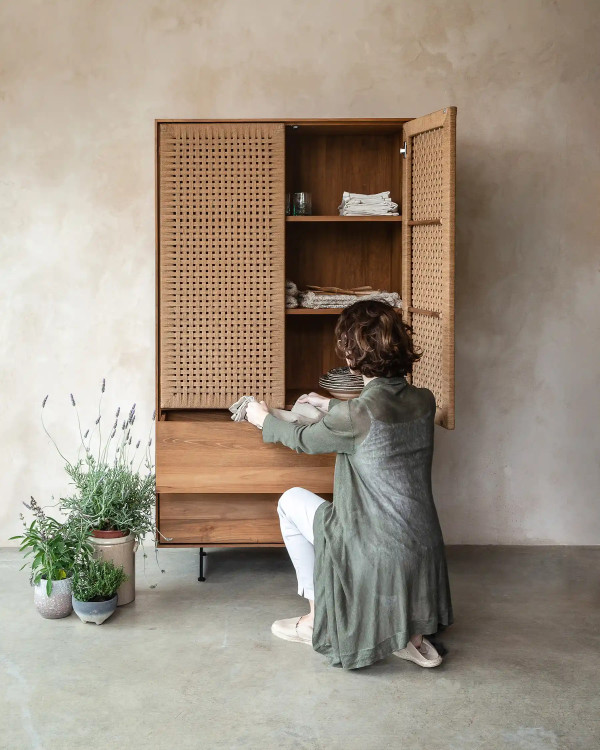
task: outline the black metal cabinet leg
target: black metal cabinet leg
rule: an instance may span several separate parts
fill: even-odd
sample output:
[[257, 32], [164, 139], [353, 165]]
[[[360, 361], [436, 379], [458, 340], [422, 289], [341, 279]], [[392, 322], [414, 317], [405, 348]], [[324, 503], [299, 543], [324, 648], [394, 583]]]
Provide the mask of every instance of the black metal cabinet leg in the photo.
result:
[[205, 581], [206, 579], [203, 574], [204, 570], [203, 558], [207, 555], [203, 548], [199, 548], [199, 574], [198, 581]]

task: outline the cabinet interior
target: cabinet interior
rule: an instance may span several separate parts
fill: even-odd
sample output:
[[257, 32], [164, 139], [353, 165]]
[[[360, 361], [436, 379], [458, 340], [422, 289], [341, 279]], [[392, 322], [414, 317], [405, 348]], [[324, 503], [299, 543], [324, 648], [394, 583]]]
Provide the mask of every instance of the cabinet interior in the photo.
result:
[[[285, 275], [302, 289], [308, 284], [324, 286], [350, 287], [370, 285], [374, 289], [401, 292], [401, 216], [371, 217], [342, 217], [338, 211], [344, 191], [369, 194], [390, 190], [390, 198], [401, 207], [402, 171], [402, 123], [342, 123], [286, 125], [285, 192], [310, 192], [312, 197], [312, 217], [286, 217], [285, 255]], [[334, 328], [339, 311], [286, 308], [286, 403], [291, 404], [299, 394], [311, 390], [319, 391], [318, 378], [330, 368], [345, 365], [335, 354]]]

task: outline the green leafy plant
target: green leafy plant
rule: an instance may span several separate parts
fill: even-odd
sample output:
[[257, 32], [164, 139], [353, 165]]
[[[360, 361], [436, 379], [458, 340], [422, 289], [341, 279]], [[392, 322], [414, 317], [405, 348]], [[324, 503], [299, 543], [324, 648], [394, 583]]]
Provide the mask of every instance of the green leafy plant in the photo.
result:
[[23, 503], [34, 515], [33, 521], [28, 525], [22, 513], [20, 515], [24, 528], [24, 533], [9, 538], [21, 540], [20, 549], [26, 557], [32, 556], [32, 560], [26, 560], [21, 569], [31, 564], [30, 584], [37, 584], [45, 578], [47, 596], [51, 595], [53, 581], [67, 578], [71, 573], [76, 558], [85, 559], [91, 555], [92, 547], [85, 537], [77, 533], [74, 528], [46, 515], [32, 496], [30, 504]]
[[82, 602], [102, 601], [113, 598], [118, 588], [129, 578], [124, 572], [123, 567], [117, 567], [110, 561], [91, 559], [75, 567], [72, 588], [74, 598]]

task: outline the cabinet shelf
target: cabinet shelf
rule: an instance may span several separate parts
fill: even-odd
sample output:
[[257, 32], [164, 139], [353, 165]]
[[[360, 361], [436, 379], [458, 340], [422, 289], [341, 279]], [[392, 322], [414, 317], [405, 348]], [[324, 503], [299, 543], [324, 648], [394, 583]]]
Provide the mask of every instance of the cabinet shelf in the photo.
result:
[[352, 216], [330, 215], [312, 215], [308, 216], [286, 216], [286, 222], [298, 223], [313, 222], [398, 222], [402, 222], [402, 216], [377, 215], [375, 216]]
[[[286, 308], [286, 315], [340, 315], [344, 308], [320, 308], [316, 309], [308, 308]], [[394, 308], [399, 312], [401, 312], [401, 308]]]

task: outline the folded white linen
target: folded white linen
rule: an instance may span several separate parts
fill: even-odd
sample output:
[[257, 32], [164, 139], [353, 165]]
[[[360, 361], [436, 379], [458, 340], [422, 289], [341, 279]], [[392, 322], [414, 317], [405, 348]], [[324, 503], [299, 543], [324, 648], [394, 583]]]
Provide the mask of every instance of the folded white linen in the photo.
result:
[[338, 208], [340, 215], [397, 215], [398, 204], [394, 202], [390, 199], [390, 190], [375, 194], [361, 194], [344, 191], [342, 201]]
[[[270, 408], [269, 413], [281, 420], [294, 423], [305, 424], [313, 424], [323, 418], [326, 411], [307, 403], [299, 403], [299, 398], [294, 404], [290, 410], [286, 410], [275, 408]], [[246, 420], [246, 412], [248, 404], [256, 401], [255, 397], [250, 395], [245, 395], [229, 407], [229, 411], [232, 412], [232, 420], [238, 422]]]
[[232, 412], [231, 420], [238, 422], [243, 421], [246, 417], [246, 412], [248, 404], [252, 402], [256, 401], [255, 397], [250, 395], [243, 396], [229, 407], [229, 411]]
[[363, 201], [377, 201], [389, 199], [390, 191], [386, 191], [374, 194], [366, 194], [352, 193], [344, 190], [342, 200]]
[[375, 291], [371, 294], [363, 295], [339, 294], [325, 294], [308, 291], [300, 293], [300, 307], [314, 309], [337, 308], [342, 308], [347, 307], [357, 301], [367, 299], [384, 301], [396, 308], [401, 307], [402, 303], [399, 294], [395, 292]]
[[353, 215], [357, 216], [366, 215], [390, 215], [397, 216], [400, 214], [391, 207], [374, 207], [363, 205], [364, 206], [353, 208], [355, 207], [344, 208], [339, 210], [339, 215], [351, 216]]

